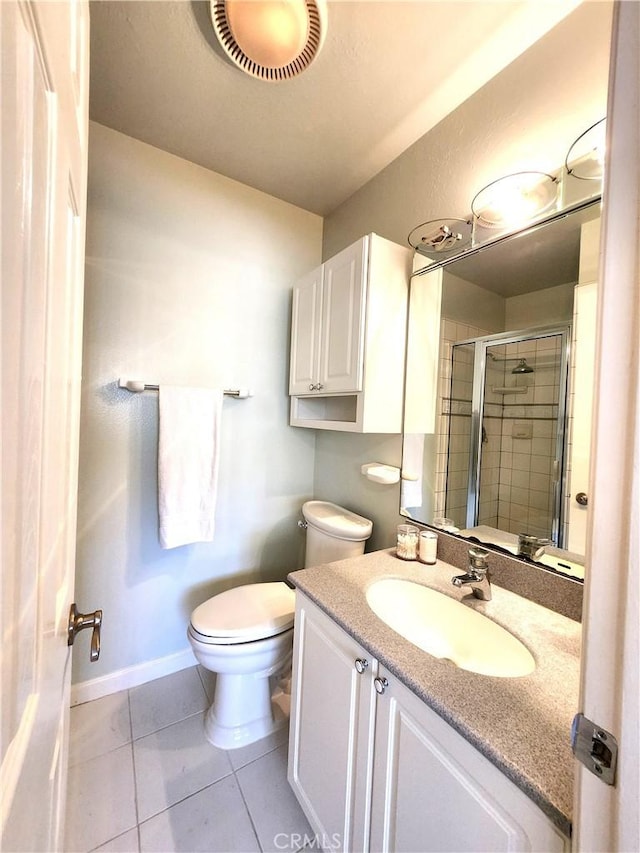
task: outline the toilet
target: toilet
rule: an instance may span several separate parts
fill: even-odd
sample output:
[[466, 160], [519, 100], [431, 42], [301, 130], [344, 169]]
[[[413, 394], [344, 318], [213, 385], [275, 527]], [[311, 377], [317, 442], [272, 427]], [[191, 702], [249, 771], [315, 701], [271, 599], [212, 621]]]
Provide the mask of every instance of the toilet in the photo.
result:
[[[196, 659], [204, 668], [217, 674], [213, 702], [205, 717], [205, 735], [212, 744], [223, 749], [234, 749], [261, 739], [286, 724], [289, 712], [288, 678], [292, 657], [295, 592], [283, 582], [266, 582], [239, 586], [214, 596], [193, 610], [187, 634]], [[308, 501], [301, 507], [305, 522], [299, 522], [306, 530], [305, 568], [361, 555], [372, 530], [372, 522], [340, 506], [325, 501]]]

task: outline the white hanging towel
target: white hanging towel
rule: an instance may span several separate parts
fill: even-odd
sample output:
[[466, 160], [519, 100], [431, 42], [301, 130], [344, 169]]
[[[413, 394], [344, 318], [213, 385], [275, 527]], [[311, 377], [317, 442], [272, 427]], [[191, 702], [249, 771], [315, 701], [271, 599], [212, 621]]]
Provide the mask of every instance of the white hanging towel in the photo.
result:
[[159, 536], [161, 548], [168, 549], [195, 542], [213, 540], [215, 526], [214, 522], [220, 449], [220, 428], [223, 394], [222, 390], [160, 385], [159, 391], [158, 494], [159, 522]]

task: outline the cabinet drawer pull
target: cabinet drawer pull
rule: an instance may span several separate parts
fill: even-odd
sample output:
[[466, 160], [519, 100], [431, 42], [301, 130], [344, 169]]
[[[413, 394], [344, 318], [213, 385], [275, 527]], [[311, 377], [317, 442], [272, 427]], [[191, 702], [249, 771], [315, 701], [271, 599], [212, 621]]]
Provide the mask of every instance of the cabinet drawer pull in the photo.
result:
[[385, 690], [389, 685], [387, 678], [383, 677], [376, 677], [374, 680], [374, 686], [377, 693], [381, 695], [384, 694]]
[[359, 674], [363, 674], [368, 667], [368, 659], [357, 658], [355, 661], [355, 669]]

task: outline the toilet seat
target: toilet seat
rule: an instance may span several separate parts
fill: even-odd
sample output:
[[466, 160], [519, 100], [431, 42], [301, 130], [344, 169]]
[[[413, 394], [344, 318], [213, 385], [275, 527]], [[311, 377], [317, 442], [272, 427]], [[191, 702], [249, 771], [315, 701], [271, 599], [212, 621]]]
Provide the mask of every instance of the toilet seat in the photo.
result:
[[293, 626], [295, 606], [295, 593], [283, 582], [249, 584], [231, 589], [214, 596], [197, 607], [191, 615], [190, 630], [194, 638], [201, 642], [215, 644], [227, 644], [244, 643], [267, 638], [285, 632]]

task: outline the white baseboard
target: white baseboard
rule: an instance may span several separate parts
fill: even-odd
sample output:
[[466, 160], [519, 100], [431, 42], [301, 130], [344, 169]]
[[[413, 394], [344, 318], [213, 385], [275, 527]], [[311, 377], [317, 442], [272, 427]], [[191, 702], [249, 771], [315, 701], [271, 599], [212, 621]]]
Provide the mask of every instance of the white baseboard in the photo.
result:
[[71, 707], [126, 689], [138, 686], [158, 678], [194, 666], [197, 662], [190, 647], [180, 652], [164, 657], [121, 669], [109, 674], [72, 685], [71, 690]]

